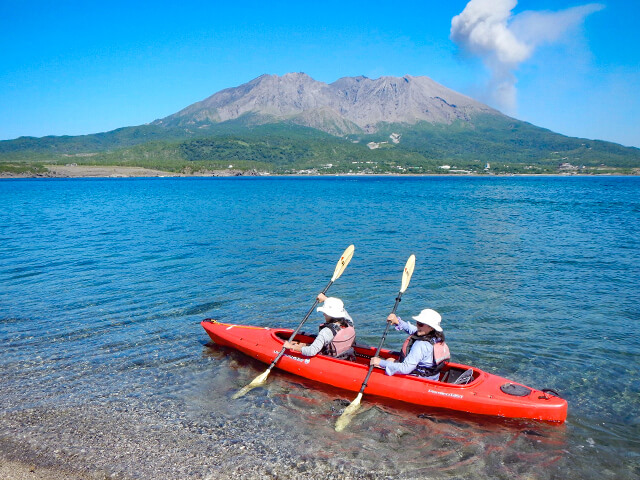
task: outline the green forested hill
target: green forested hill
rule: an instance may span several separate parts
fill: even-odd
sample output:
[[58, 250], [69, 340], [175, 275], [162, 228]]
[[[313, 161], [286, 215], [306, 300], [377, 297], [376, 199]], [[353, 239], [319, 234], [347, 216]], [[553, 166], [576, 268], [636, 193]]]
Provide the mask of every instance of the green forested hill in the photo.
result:
[[[422, 122], [415, 125], [397, 124], [380, 125], [377, 134], [336, 137], [315, 129], [284, 122], [254, 125], [251, 116], [212, 125], [194, 125], [187, 128], [168, 128], [157, 125], [130, 127], [93, 135], [37, 138], [27, 137], [0, 142], [0, 169], [12, 169], [42, 164], [128, 165], [175, 171], [229, 168], [254, 169], [276, 173], [295, 173], [305, 169], [323, 173], [442, 173], [457, 170], [483, 172], [487, 162], [494, 173], [556, 173], [561, 164], [570, 164], [586, 173], [602, 173], [611, 171], [631, 173], [640, 168], [640, 149], [625, 147], [614, 143], [568, 137], [508, 117], [492, 115], [478, 115], [469, 122], [458, 121], [450, 125]], [[396, 134], [399, 144], [392, 141], [390, 134]], [[438, 168], [445, 164], [450, 167], [449, 171]], [[366, 145], [375, 141], [374, 150]]]

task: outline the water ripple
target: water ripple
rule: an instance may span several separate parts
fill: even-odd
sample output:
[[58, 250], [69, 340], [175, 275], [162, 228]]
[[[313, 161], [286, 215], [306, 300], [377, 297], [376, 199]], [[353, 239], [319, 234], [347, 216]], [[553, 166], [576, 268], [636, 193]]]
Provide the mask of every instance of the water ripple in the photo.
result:
[[[241, 471], [268, 478], [424, 478], [600, 479], [604, 471], [619, 479], [637, 478], [640, 453], [640, 380], [637, 369], [640, 347], [634, 328], [640, 313], [640, 181], [636, 178], [510, 178], [460, 179], [426, 178], [278, 178], [269, 179], [201, 179], [99, 180], [0, 182], [0, 365], [4, 376], [0, 395], [3, 435], [24, 434], [35, 440], [50, 459], [62, 448], [67, 461], [90, 464], [125, 477], [229, 478]], [[416, 270], [398, 311], [406, 320], [427, 306], [439, 310], [454, 359], [539, 388], [554, 388], [569, 400], [569, 420], [563, 427], [480, 418], [369, 400], [348, 431], [338, 439], [332, 427], [348, 395], [274, 370], [267, 385], [235, 403], [230, 396], [266, 367], [238, 353], [209, 345], [199, 322], [204, 316], [241, 324], [296, 327], [332, 274], [338, 256], [350, 242], [357, 246], [353, 261], [328, 293], [342, 298], [357, 324], [359, 342], [377, 344], [398, 290], [403, 265], [410, 253], [417, 255]], [[397, 349], [405, 337], [390, 331], [386, 345]], [[314, 313], [303, 330], [315, 331], [322, 317]], [[121, 464], [129, 450], [138, 466]], [[243, 447], [260, 456], [238, 455]], [[213, 471], [211, 457], [221, 463]]]

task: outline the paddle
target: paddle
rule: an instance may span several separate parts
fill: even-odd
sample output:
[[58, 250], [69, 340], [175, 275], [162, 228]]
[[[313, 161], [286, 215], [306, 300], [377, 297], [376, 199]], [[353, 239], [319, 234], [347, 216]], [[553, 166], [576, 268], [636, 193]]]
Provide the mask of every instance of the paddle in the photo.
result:
[[[270, 372], [274, 367], [287, 349], [283, 346], [281, 350], [265, 372], [258, 376], [249, 384], [238, 391], [232, 398], [236, 399], [244, 395], [254, 388], [263, 384], [266, 380]], [[337, 264], [332, 278], [322, 292], [322, 294], [325, 294], [333, 283], [339, 278], [346, 268], [352, 258], [354, 251], [354, 245], [350, 245], [344, 252]], [[317, 297], [313, 305], [294, 332], [290, 335], [289, 342], [293, 341], [293, 340], [303, 325], [317, 306], [318, 302]]]
[[[340, 432], [348, 425], [360, 406], [361, 399], [374, 366], [370, 365], [366, 376], [357, 396], [343, 412], [336, 422], [335, 431]], [[398, 305], [401, 300], [402, 295], [408, 286], [415, 266], [415, 257], [412, 253], [405, 266], [403, 273], [401, 287], [391, 313], [395, 313]], [[386, 338], [391, 322], [388, 321], [382, 337], [375, 354], [376, 358], [378, 356]]]

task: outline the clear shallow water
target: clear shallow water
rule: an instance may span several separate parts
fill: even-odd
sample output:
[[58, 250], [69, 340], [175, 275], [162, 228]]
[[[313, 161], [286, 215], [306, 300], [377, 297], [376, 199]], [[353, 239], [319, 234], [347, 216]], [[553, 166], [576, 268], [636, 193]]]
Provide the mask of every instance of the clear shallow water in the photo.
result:
[[[0, 362], [2, 372], [0, 450], [5, 455], [123, 478], [252, 478], [256, 476], [288, 478], [607, 478], [640, 478], [640, 344], [636, 327], [640, 316], [640, 178], [346, 178], [4, 180], [0, 182]], [[354, 259], [329, 293], [342, 298], [357, 323], [360, 343], [376, 343], [400, 285], [402, 268], [410, 253], [417, 255], [416, 270], [398, 312], [407, 317], [428, 306], [440, 311], [454, 359], [538, 388], [553, 388], [569, 401], [569, 418], [564, 426], [485, 419], [364, 401], [364, 409], [342, 436], [332, 431], [343, 400], [353, 396], [273, 371], [266, 386], [235, 402], [230, 395], [266, 368], [234, 352], [211, 346], [199, 321], [206, 317], [242, 324], [295, 327], [332, 274], [338, 257], [350, 242], [357, 245]], [[391, 333], [386, 346], [399, 347], [403, 336]], [[312, 317], [305, 330], [313, 330], [319, 319]]]

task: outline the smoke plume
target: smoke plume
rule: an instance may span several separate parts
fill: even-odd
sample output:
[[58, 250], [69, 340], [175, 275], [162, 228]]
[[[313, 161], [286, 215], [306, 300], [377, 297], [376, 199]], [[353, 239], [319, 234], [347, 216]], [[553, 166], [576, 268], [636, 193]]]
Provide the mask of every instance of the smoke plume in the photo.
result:
[[470, 54], [480, 57], [492, 75], [488, 88], [491, 99], [498, 107], [509, 113], [515, 113], [517, 96], [515, 71], [520, 64], [530, 58], [538, 45], [557, 42], [574, 27], [581, 25], [588, 15], [604, 8], [604, 5], [594, 3], [554, 12], [550, 11], [526, 11], [513, 16], [512, 11], [517, 4], [517, 0], [471, 0], [460, 14], [452, 18], [450, 38]]

